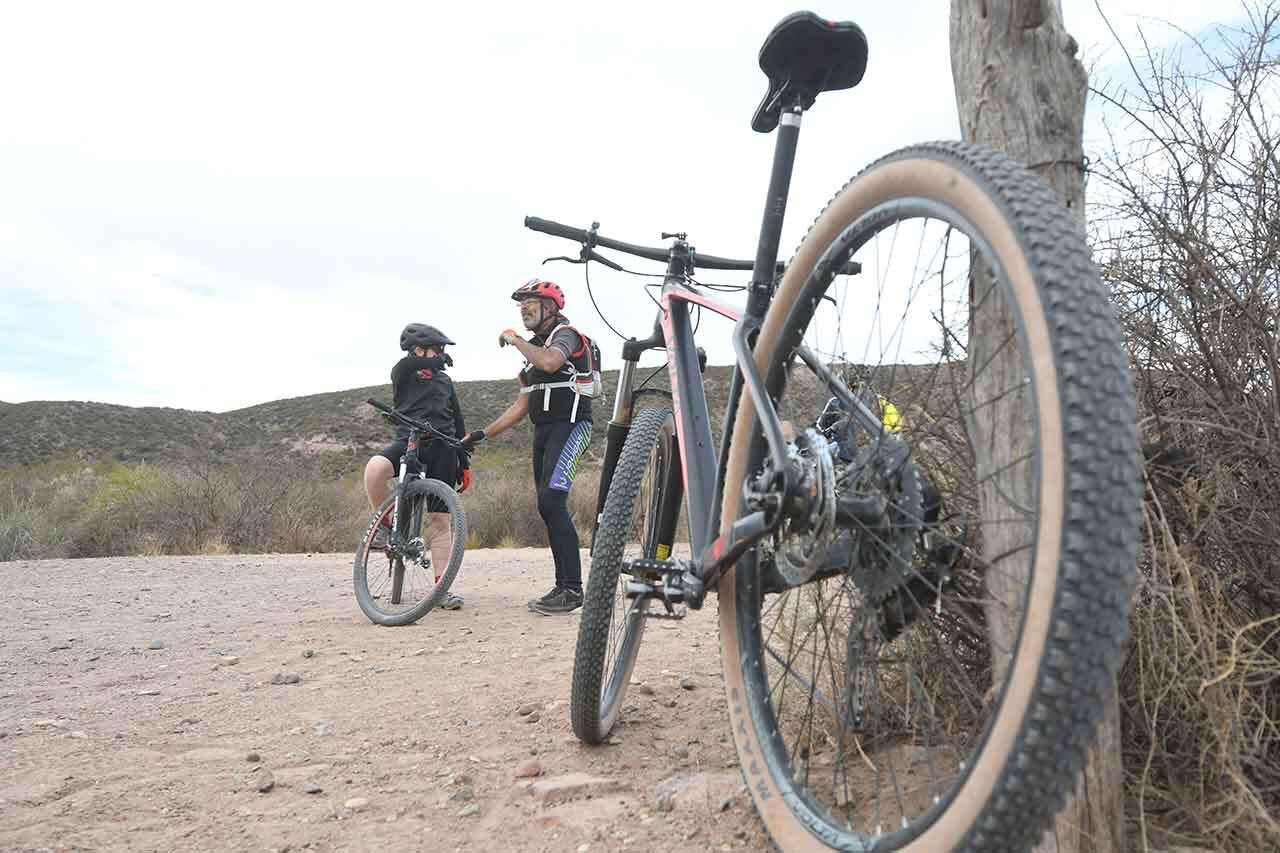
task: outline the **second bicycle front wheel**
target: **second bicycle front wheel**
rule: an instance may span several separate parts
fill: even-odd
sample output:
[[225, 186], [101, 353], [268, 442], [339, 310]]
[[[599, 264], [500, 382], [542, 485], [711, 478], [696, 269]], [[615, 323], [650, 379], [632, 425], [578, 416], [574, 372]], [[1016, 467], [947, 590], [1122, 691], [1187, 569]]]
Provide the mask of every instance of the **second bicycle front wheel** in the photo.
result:
[[[722, 653], [732, 728], [752, 798], [781, 849], [1009, 850], [1031, 848], [1060, 808], [1081, 766], [1118, 664], [1134, 577], [1140, 499], [1135, 410], [1119, 329], [1074, 221], [1049, 188], [996, 152], [956, 142], [907, 148], [876, 163], [848, 184], [819, 217], [788, 267], [755, 342], [754, 354], [813, 500], [792, 502], [776, 535], [736, 564], [719, 586]], [[722, 531], [771, 488], [769, 454], [752, 402], [745, 394], [736, 414], [726, 470]]]
[[661, 578], [637, 576], [623, 570], [623, 564], [637, 558], [667, 559], [670, 555], [681, 497], [674, 421], [671, 411], [665, 408], [641, 409], [632, 423], [610, 485], [594, 545], [577, 640], [571, 689], [571, 720], [575, 734], [586, 743], [601, 743], [615, 724], [640, 647], [649, 600], [644, 597], [628, 598], [627, 581], [660, 582]]
[[[462, 563], [467, 534], [466, 520], [461, 501], [454, 489], [441, 481], [428, 478], [414, 478], [399, 486], [377, 509], [355, 554], [353, 580], [357, 603], [368, 618], [376, 624], [394, 626], [410, 625], [443, 601]], [[390, 537], [389, 524], [397, 496], [401, 496], [397, 536]], [[381, 536], [389, 540], [381, 548], [375, 540]]]

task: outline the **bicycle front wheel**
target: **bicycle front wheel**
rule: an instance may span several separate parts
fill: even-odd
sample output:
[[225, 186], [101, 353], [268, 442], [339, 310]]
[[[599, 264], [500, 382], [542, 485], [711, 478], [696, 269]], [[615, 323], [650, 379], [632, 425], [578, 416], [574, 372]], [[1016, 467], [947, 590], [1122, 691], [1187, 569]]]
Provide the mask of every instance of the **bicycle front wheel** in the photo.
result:
[[678, 466], [673, 414], [667, 408], [652, 408], [639, 411], [632, 423], [610, 485], [597, 534], [579, 627], [571, 686], [571, 721], [575, 734], [586, 743], [598, 744], [607, 737], [618, 717], [643, 636], [648, 601], [646, 597], [628, 598], [627, 581], [656, 582], [662, 579], [623, 571], [623, 563], [638, 558], [667, 559], [670, 555], [681, 495], [674, 490]]
[[[465, 514], [456, 490], [441, 481], [427, 478], [410, 480], [391, 494], [375, 512], [355, 555], [353, 578], [357, 603], [368, 618], [378, 625], [399, 626], [414, 623], [444, 599], [462, 563], [467, 534]], [[389, 524], [398, 494], [402, 497], [399, 510], [398, 535], [390, 538], [388, 529], [383, 535], [390, 540], [382, 548], [374, 541], [379, 529]]]
[[[956, 142], [907, 148], [876, 163], [849, 183], [818, 218], [788, 267], [755, 343], [755, 357], [814, 500], [789, 514], [775, 535], [736, 564], [719, 585], [722, 654], [732, 727], [747, 783], [770, 834], [782, 849], [1006, 850], [1031, 848], [1063, 803], [1081, 766], [1119, 662], [1135, 571], [1140, 498], [1135, 408], [1120, 332], [1076, 224], [1049, 188], [996, 152]], [[751, 401], [743, 395], [727, 460], [722, 530], [745, 512], [768, 472], [768, 449]]]

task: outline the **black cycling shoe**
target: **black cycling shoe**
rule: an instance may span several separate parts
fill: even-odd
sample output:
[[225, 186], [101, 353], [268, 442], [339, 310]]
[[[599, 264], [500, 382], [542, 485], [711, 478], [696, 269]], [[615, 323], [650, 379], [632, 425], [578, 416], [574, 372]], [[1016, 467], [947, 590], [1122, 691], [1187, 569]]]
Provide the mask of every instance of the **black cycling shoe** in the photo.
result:
[[535, 605], [542, 605], [557, 599], [560, 587], [556, 586], [543, 596], [529, 601], [527, 604], [528, 609], [535, 611]]
[[582, 592], [559, 587], [543, 598], [530, 603], [530, 607], [533, 611], [546, 615], [568, 613], [581, 607], [583, 602]]

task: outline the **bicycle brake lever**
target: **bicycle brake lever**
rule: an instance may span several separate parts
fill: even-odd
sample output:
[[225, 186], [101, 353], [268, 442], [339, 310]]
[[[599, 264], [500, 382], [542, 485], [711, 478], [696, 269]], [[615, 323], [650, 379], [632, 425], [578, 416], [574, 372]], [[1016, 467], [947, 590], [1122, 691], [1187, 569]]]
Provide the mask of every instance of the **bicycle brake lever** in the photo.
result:
[[613, 269], [617, 271], [624, 271], [622, 267], [618, 264], [590, 249], [584, 247], [583, 253], [584, 257], [582, 262], [589, 260], [593, 260]]
[[567, 256], [552, 256], [544, 259], [541, 263], [544, 264], [551, 261], [563, 261], [575, 264], [585, 263], [586, 262], [580, 259], [571, 258]]

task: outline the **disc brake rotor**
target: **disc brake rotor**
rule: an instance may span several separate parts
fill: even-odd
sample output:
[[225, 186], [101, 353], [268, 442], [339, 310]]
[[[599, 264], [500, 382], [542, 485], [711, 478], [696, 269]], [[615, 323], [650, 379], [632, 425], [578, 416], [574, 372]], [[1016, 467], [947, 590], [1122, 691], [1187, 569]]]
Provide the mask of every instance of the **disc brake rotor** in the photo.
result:
[[823, 564], [836, 531], [835, 518], [835, 478], [833, 456], [828, 441], [815, 429], [808, 429], [795, 440], [795, 451], [801, 462], [804, 474], [803, 487], [808, 499], [804, 514], [785, 519], [775, 536], [774, 546], [775, 562], [779, 574], [790, 586], [806, 583]]

